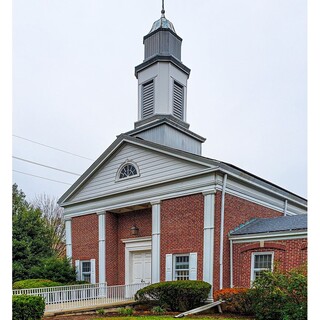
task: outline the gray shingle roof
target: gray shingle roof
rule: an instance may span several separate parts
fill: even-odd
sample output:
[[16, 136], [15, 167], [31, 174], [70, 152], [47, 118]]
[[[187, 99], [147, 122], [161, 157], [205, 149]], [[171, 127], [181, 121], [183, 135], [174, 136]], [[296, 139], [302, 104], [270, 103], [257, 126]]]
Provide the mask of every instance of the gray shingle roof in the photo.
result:
[[231, 236], [237, 235], [241, 235], [263, 233], [268, 233], [285, 231], [300, 230], [307, 230], [307, 214], [291, 216], [285, 216], [273, 218], [260, 218], [254, 219], [242, 225], [230, 232]]

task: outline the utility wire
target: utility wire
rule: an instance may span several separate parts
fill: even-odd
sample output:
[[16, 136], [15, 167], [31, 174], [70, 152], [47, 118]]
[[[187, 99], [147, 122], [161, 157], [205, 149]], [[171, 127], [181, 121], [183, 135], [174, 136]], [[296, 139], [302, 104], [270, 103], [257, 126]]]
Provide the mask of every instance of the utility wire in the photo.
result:
[[68, 171], [53, 167], [39, 163], [35, 162], [25, 159], [14, 156], [12, 156], [12, 158], [22, 161], [30, 163], [36, 165], [40, 166], [54, 170], [70, 174], [78, 176], [80, 176], [80, 174], [76, 173], [75, 173]]
[[88, 160], [93, 161], [95, 160], [86, 157], [69, 152], [64, 150], [60, 149], [44, 144], [28, 139], [20, 136], [16, 135], [13, 134], [12, 136], [17, 138], [25, 140], [39, 145], [49, 148], [62, 152], [75, 156]]
[[69, 185], [71, 185], [71, 183], [68, 183], [60, 181], [47, 178], [40, 176], [35, 175], [23, 172], [16, 170], [13, 169], [12, 171], [15, 172], [22, 174], [27, 175], [34, 177], [35, 177], [47, 180], [59, 183]]

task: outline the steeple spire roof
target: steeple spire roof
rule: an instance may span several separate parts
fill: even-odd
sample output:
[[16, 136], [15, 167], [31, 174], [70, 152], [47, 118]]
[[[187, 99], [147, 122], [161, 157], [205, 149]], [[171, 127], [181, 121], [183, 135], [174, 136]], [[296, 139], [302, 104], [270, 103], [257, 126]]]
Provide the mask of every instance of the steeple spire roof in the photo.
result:
[[173, 24], [165, 17], [164, 0], [162, 0], [162, 4], [161, 17], [160, 19], [154, 22], [152, 27], [149, 33], [151, 33], [158, 29], [169, 29], [175, 33], [176, 33]]

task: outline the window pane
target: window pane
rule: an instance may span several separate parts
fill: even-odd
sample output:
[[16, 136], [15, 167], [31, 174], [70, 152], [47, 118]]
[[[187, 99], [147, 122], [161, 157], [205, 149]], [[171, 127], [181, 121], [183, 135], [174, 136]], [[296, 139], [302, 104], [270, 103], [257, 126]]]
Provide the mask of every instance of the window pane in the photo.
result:
[[121, 170], [119, 176], [120, 179], [125, 178], [130, 176], [134, 176], [138, 174], [138, 172], [135, 166], [131, 164], [128, 164], [124, 166]]
[[179, 256], [177, 257], [176, 258], [176, 269], [189, 269], [189, 256]]
[[128, 174], [129, 176], [136, 175], [137, 174], [137, 170], [136, 169], [133, 165], [129, 165], [128, 168], [128, 172], [129, 170]]
[[91, 281], [91, 277], [90, 273], [88, 274], [83, 274], [83, 277], [82, 278], [84, 279], [82, 280], [90, 283]]
[[255, 255], [254, 268], [257, 269], [263, 268], [264, 269], [271, 269], [272, 255], [270, 254], [266, 254], [268, 255]]
[[189, 270], [183, 270], [185, 271], [180, 270], [178, 271], [176, 271], [176, 280], [189, 280]]
[[82, 272], [90, 272], [91, 270], [91, 263], [89, 262], [82, 262]]

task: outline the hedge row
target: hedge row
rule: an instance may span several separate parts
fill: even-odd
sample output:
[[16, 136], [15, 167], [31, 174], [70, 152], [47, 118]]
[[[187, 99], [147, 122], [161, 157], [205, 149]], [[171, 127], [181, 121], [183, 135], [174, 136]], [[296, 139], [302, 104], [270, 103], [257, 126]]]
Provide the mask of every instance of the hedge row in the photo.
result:
[[44, 279], [26, 279], [28, 280], [23, 280], [17, 281], [14, 283], [12, 288], [15, 289], [23, 289], [38, 288], [49, 287], [59, 286], [63, 285], [59, 282], [55, 282], [50, 280]]
[[12, 298], [12, 320], [41, 320], [44, 314], [45, 306], [45, 302], [43, 298], [38, 296], [20, 295], [14, 295]]
[[156, 301], [160, 306], [164, 307], [173, 311], [184, 311], [192, 309], [197, 307], [201, 305], [207, 298], [211, 288], [210, 284], [203, 281], [198, 281], [186, 280], [184, 281], [172, 281], [164, 282], [153, 284], [137, 291], [135, 298], [138, 302], [145, 302]]
[[24, 280], [16, 281], [13, 285], [12, 289], [25, 289], [36, 288], [51, 287], [60, 286], [71, 285], [84, 284], [88, 284], [87, 282], [83, 281], [75, 281], [67, 283], [62, 283], [53, 281], [46, 279], [26, 279], [28, 280]]

